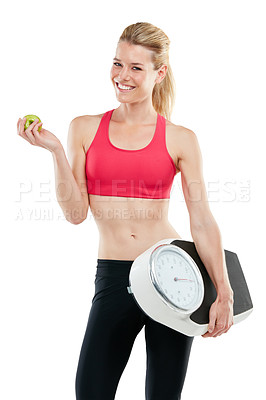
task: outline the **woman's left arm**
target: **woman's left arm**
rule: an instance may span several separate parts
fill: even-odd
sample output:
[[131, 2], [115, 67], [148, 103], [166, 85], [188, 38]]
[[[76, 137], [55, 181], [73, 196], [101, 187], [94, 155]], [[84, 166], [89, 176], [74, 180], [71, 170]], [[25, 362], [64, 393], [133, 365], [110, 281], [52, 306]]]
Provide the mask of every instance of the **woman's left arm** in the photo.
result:
[[178, 167], [181, 172], [181, 179], [184, 196], [190, 218], [190, 228], [192, 237], [199, 255], [216, 289], [217, 297], [210, 309], [208, 331], [202, 337], [216, 337], [228, 331], [233, 323], [233, 293], [228, 276], [224, 252], [220, 230], [211, 212], [208, 201], [203, 175], [203, 165], [201, 152], [197, 138], [195, 133], [184, 127], [178, 135]]

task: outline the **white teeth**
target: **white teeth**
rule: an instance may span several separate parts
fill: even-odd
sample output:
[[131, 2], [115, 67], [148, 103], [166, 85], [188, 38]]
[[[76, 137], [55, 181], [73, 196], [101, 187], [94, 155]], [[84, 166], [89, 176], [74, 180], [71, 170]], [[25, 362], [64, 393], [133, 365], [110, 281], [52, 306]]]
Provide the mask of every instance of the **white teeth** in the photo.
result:
[[134, 87], [124, 86], [118, 83], [118, 87], [125, 90], [132, 90], [133, 88]]

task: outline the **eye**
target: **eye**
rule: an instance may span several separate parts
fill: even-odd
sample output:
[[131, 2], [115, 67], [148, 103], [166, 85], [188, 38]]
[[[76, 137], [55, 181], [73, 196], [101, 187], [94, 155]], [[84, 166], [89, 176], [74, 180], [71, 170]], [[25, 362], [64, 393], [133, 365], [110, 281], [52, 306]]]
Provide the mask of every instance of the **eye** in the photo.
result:
[[[117, 62], [114, 62], [113, 65], [117, 66], [121, 66], [121, 64]], [[133, 66], [135, 67], [132, 68], [137, 68], [137, 70], [142, 70], [138, 67]]]

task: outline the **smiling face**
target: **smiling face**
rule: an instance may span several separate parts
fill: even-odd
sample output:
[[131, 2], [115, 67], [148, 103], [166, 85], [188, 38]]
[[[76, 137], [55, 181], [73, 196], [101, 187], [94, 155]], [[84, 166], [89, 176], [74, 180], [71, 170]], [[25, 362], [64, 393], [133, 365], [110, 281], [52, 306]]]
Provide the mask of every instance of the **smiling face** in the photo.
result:
[[132, 45], [124, 41], [118, 43], [114, 60], [110, 73], [110, 77], [114, 86], [117, 99], [120, 103], [127, 103], [139, 101], [142, 101], [146, 98], [151, 97], [154, 85], [162, 80], [165, 75], [167, 67], [164, 65], [160, 70], [156, 71], [153, 69], [152, 56], [152, 51], [140, 45]]

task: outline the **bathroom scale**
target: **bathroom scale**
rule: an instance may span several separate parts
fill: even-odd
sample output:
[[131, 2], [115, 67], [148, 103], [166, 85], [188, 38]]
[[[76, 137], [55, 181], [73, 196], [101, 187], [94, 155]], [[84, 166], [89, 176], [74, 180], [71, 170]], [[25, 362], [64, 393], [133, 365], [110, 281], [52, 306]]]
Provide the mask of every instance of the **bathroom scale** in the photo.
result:
[[[214, 285], [206, 269], [197, 252], [194, 242], [169, 237], [158, 242], [138, 256], [132, 263], [129, 275], [128, 293], [133, 296], [138, 306], [152, 319], [188, 336], [202, 335], [207, 332], [209, 321], [209, 311], [212, 304], [216, 299], [217, 293]], [[249, 316], [253, 309], [250, 293], [237, 254], [231, 251], [224, 249], [226, 263], [230, 284], [234, 293], [233, 316], [234, 324], [241, 322]]]

